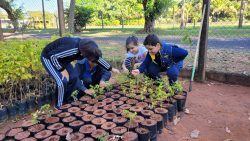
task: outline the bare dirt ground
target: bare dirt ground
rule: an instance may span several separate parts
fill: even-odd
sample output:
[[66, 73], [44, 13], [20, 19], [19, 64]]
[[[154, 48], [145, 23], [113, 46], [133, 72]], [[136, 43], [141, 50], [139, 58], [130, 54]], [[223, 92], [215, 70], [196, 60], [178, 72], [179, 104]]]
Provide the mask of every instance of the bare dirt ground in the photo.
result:
[[[208, 82], [203, 84], [199, 83], [194, 83], [193, 87], [193, 91], [189, 94], [187, 102], [187, 108], [190, 112], [189, 114], [179, 113], [179, 115], [182, 115], [180, 122], [174, 126], [173, 123], [169, 123], [170, 128], [171, 130], [164, 129], [163, 133], [158, 136], [158, 141], [224, 141], [250, 141], [250, 87], [245, 87], [236, 85], [232, 85], [224, 84], [216, 82]], [[11, 127], [19, 126], [22, 121], [21, 119], [18, 123], [13, 123], [10, 121], [6, 122], [0, 126], [0, 134], [5, 132]], [[189, 134], [195, 129], [199, 130], [200, 133], [197, 139], [192, 139]], [[28, 116], [24, 118], [29, 118]]]

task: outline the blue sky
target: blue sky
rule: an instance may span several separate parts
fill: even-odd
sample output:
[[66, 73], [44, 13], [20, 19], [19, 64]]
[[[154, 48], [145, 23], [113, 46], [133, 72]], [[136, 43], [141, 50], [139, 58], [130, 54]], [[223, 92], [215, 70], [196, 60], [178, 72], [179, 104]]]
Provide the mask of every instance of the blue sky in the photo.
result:
[[[42, 0], [14, 0], [14, 4], [15, 3], [17, 7], [22, 6], [25, 11], [42, 11]], [[44, 0], [45, 10], [45, 11], [54, 13], [56, 12], [57, 14], [57, 0]], [[67, 7], [69, 4], [70, 0], [64, 0], [64, 7]]]

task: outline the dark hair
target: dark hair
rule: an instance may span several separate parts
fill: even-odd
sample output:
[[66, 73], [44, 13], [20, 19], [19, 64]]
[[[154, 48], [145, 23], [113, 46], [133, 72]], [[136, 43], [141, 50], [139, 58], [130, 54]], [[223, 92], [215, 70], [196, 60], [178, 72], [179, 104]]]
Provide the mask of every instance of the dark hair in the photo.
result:
[[158, 37], [156, 37], [158, 36], [154, 34], [151, 34], [147, 35], [147, 36], [144, 41], [143, 43], [145, 47], [147, 45], [156, 46], [158, 42], [161, 46], [161, 43]]
[[92, 40], [88, 39], [81, 39], [79, 43], [79, 49], [82, 55], [88, 59], [94, 62], [98, 60], [100, 56], [101, 57], [102, 55], [101, 50], [99, 49], [97, 44]]
[[126, 47], [127, 53], [129, 51], [128, 46], [128, 45], [132, 43], [137, 46], [138, 46], [138, 38], [135, 36], [129, 36], [126, 40]]

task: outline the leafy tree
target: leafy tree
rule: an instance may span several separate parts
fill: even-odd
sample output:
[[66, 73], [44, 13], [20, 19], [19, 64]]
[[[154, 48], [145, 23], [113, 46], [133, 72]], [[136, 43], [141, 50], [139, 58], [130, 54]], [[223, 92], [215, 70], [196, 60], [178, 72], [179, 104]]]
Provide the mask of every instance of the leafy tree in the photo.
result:
[[145, 22], [144, 27], [144, 32], [152, 32], [154, 30], [155, 22], [162, 14], [164, 12], [168, 9], [171, 4], [172, 0], [139, 0], [137, 1], [143, 5], [143, 6]]
[[18, 24], [18, 19], [22, 19], [24, 14], [22, 8], [23, 7], [18, 7], [17, 9], [14, 3], [14, 0], [1, 0], [0, 3], [0, 8], [4, 9], [7, 12], [8, 16], [8, 17], [12, 22], [14, 29], [14, 33], [18, 28], [19, 22]]
[[[82, 6], [76, 5], [74, 10], [75, 12], [74, 23], [74, 27], [75, 29], [73, 30], [80, 32], [84, 26], [85, 28], [86, 26], [86, 25], [90, 20], [92, 17], [93, 9]], [[69, 7], [65, 12], [67, 19], [69, 19]]]

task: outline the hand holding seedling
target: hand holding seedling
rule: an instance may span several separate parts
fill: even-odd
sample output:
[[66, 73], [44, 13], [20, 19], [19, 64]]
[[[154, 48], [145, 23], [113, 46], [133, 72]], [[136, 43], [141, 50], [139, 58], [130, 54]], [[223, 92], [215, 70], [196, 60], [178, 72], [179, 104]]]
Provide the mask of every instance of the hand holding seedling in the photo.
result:
[[99, 86], [103, 88], [107, 86], [106, 82], [101, 80], [99, 84]]
[[89, 89], [86, 89], [84, 92], [89, 95], [93, 95], [94, 93], [94, 91]]
[[65, 77], [66, 78], [68, 82], [69, 80], [69, 74], [67, 70], [66, 69], [61, 72], [62, 76], [62, 81]]
[[118, 69], [112, 68], [112, 72], [114, 73], [118, 73], [119, 75], [120, 71]]
[[132, 75], [136, 76], [136, 75], [140, 74], [140, 73], [139, 69], [134, 69], [136, 70], [132, 70], [131, 74], [132, 72]]

